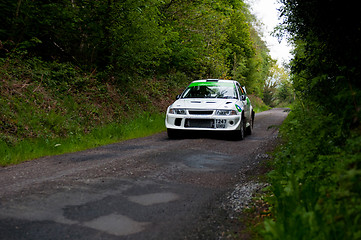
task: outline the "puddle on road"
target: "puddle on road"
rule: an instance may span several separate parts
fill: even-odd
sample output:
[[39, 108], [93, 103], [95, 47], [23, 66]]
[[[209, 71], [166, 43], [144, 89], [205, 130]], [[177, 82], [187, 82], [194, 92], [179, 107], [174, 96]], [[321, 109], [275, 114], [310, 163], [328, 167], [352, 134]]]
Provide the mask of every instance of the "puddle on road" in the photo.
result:
[[106, 216], [102, 216], [91, 221], [83, 223], [82, 225], [88, 227], [105, 232], [112, 235], [120, 236], [124, 236], [137, 233], [142, 231], [145, 230], [146, 226], [150, 224], [151, 223], [145, 222], [139, 222], [135, 221], [128, 217], [123, 215], [111, 214]]
[[177, 194], [168, 192], [169, 193], [155, 193], [142, 195], [132, 196], [128, 197], [128, 200], [132, 202], [137, 203], [144, 206], [148, 206], [156, 204], [165, 203], [166, 203], [177, 200], [179, 197]]

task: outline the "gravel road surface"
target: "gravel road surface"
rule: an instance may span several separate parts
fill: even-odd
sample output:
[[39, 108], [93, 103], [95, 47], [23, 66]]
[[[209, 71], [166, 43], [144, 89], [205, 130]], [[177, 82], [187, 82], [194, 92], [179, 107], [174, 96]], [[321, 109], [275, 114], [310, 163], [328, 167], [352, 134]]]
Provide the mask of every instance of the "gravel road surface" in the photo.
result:
[[144, 138], [130, 140], [85, 151], [57, 156], [47, 157], [0, 169], [0, 239], [53, 239], [206, 239], [217, 239], [222, 238], [220, 223], [225, 216], [218, 216], [223, 211], [240, 211], [250, 198], [253, 192], [264, 186], [252, 180], [264, 160], [268, 158], [267, 152], [271, 150], [277, 142], [278, 127], [288, 114], [284, 109], [274, 109], [257, 114], [252, 135], [241, 141], [231, 141], [220, 135], [194, 135], [188, 139], [171, 140], [163, 133]]

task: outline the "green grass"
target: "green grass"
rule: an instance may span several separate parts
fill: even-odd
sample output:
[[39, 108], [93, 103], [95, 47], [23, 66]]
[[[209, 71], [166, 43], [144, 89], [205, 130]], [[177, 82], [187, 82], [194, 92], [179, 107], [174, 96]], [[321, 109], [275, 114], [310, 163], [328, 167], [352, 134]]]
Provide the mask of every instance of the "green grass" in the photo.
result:
[[97, 127], [87, 134], [78, 134], [70, 135], [65, 138], [58, 138], [52, 139], [48, 138], [26, 139], [19, 142], [12, 146], [0, 140], [0, 165], [5, 166], [20, 163], [24, 161], [47, 156], [79, 151], [134, 138], [145, 137], [165, 130], [164, 119], [164, 114], [158, 113], [151, 114], [145, 112], [133, 118], [117, 123], [109, 124], [102, 127]]

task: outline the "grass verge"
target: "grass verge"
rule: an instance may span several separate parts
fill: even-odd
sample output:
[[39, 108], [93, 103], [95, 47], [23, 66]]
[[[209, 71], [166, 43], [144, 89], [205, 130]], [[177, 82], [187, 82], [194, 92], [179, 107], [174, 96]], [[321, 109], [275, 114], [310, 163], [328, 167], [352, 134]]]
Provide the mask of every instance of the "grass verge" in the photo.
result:
[[46, 138], [28, 139], [23, 140], [12, 146], [10, 146], [3, 141], [0, 141], [0, 165], [4, 166], [21, 163], [21, 162], [45, 156], [63, 154], [63, 153], [74, 152], [96, 147], [117, 142], [124, 140], [148, 136], [165, 130], [164, 121], [164, 114], [160, 113], [151, 113], [145, 112], [133, 118], [116, 123], [110, 124], [93, 129], [89, 134], [82, 134], [70, 135], [65, 138], [58, 138], [50, 139]]

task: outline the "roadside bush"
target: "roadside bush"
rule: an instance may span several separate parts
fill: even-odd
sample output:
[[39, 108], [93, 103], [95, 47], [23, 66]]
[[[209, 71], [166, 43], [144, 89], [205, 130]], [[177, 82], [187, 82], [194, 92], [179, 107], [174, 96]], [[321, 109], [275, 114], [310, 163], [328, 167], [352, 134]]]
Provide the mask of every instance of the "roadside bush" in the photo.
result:
[[269, 175], [273, 195], [268, 199], [272, 205], [273, 218], [265, 221], [264, 235], [265, 239], [361, 239], [361, 234], [361, 189], [360, 185], [361, 179], [361, 137], [355, 130], [347, 140], [342, 135], [342, 122], [339, 116], [324, 113], [314, 105], [304, 109], [298, 104], [286, 120], [281, 129], [281, 134], [285, 141], [276, 154], [275, 159], [274, 169]]

